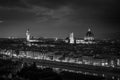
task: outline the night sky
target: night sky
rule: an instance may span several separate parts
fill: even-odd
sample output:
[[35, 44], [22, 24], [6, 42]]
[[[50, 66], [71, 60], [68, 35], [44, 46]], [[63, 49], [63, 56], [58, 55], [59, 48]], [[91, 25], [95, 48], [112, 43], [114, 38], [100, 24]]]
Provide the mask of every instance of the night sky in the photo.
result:
[[87, 30], [90, 27], [95, 35], [96, 38], [104, 38], [113, 37], [110, 35], [113, 35], [115, 37], [119, 36], [120, 32], [120, 7], [119, 0], [0, 0], [0, 37], [7, 37], [11, 36], [20, 37], [25, 37], [25, 33], [28, 27], [30, 30], [32, 35], [38, 37], [56, 37], [63, 38], [67, 37], [69, 33], [74, 32], [76, 37], [84, 37]]

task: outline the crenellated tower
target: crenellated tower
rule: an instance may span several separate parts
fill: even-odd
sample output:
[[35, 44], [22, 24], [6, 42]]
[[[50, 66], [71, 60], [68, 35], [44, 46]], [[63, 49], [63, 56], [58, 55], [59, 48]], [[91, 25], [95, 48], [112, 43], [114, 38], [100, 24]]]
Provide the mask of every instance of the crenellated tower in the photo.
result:
[[30, 34], [29, 29], [27, 29], [26, 34], [26, 40], [29, 41], [30, 41], [30, 36], [31, 38]]

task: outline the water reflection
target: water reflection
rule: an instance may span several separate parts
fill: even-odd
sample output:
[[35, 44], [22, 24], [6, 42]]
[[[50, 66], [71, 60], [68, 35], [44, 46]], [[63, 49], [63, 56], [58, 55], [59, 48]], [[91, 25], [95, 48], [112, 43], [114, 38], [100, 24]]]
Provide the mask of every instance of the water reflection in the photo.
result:
[[[120, 77], [112, 76], [106, 76], [105, 74], [101, 74], [88, 72], [78, 71], [72, 70], [61, 68], [57, 68], [53, 67], [52, 70], [53, 68], [53, 71], [59, 74], [59, 73], [64, 72], [69, 72], [73, 73], [82, 74], [87, 76], [88, 75], [99, 77], [106, 78], [114, 80], [120, 80]], [[46, 68], [50, 68], [52, 67], [47, 66], [37, 66], [37, 67], [42, 69]]]

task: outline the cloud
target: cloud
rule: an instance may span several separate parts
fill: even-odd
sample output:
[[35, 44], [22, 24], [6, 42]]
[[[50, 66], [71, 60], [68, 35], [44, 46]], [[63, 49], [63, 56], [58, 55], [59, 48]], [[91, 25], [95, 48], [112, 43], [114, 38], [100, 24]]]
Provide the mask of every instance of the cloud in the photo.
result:
[[70, 20], [72, 18], [74, 18], [74, 20], [85, 19], [90, 19], [95, 18], [107, 23], [115, 22], [119, 24], [120, 18], [120, 9], [119, 0], [26, 0], [27, 3], [32, 6], [31, 9], [31, 10], [35, 11], [35, 13], [41, 17], [41, 16], [46, 18], [59, 20], [60, 16], [61, 18], [65, 18], [69, 16]]
[[11, 9], [19, 10], [25, 12], [34, 13], [37, 19], [40, 20], [46, 21], [49, 20], [55, 20], [64, 19], [64, 18], [77, 20], [82, 19], [89, 19], [96, 18], [104, 22], [110, 23], [112, 22], [116, 24], [116, 23], [119, 24], [120, 18], [120, 9], [119, 0], [0, 0], [0, 7], [4, 8]]
[[27, 7], [26, 3], [22, 0], [0, 0], [0, 7], [13, 8], [17, 7], [26, 8]]
[[73, 10], [74, 9], [72, 9], [68, 6], [61, 6], [60, 8], [56, 9], [50, 9], [45, 7], [37, 6], [33, 6], [31, 10], [30, 8], [29, 11], [35, 13], [35, 14], [37, 18], [37, 19], [41, 20], [39, 19], [43, 19], [44, 21], [49, 20], [59, 20], [65, 18], [70, 18], [68, 17], [74, 13]]
[[[61, 5], [62, 2], [63, 4], [63, 0], [62, 0], [60, 4], [60, 1], [57, 2], [53, 0], [49, 1], [45, 0], [33, 0], [35, 1], [31, 0], [1, 0], [0, 3], [0, 9], [10, 10], [14, 10], [21, 11], [26, 13], [26, 12], [30, 13], [34, 13], [37, 20], [45, 21], [52, 20], [58, 20], [62, 18], [64, 18], [68, 15], [69, 15], [72, 10], [73, 9], [68, 8], [70, 7], [66, 5], [66, 6]], [[56, 7], [59, 5], [61, 7]]]
[[0, 23], [3, 23], [5, 21], [1, 21], [0, 19]]

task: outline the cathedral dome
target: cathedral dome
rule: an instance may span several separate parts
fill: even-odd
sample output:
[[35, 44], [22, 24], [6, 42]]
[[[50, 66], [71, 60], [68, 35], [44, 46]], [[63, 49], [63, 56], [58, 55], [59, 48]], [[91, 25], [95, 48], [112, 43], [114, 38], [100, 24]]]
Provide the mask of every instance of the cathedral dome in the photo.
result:
[[90, 28], [89, 28], [84, 38], [84, 40], [85, 40], [89, 41], [94, 40], [94, 34], [92, 33]]
[[91, 31], [91, 29], [88, 29], [88, 32], [86, 33], [86, 37], [93, 37], [94, 35]]

